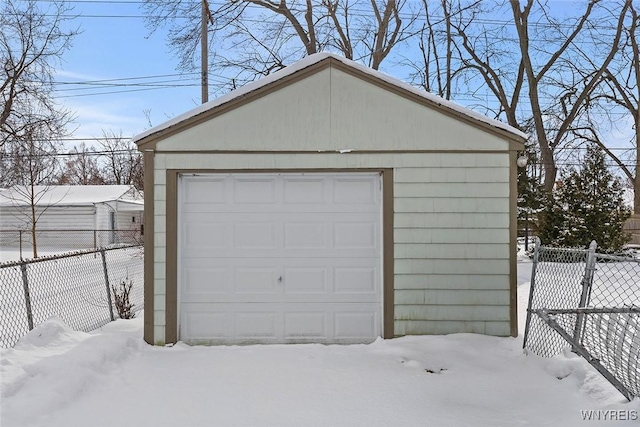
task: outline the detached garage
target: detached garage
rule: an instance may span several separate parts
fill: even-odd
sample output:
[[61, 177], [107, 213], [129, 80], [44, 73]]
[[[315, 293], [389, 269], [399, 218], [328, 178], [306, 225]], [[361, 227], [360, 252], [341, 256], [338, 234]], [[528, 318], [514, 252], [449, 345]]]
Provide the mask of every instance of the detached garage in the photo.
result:
[[261, 80], [256, 81], [137, 136], [135, 140], [145, 156], [145, 340], [150, 343], [233, 344], [256, 343], [358, 343], [410, 334], [437, 334], [469, 332], [503, 336], [517, 334], [516, 297], [516, 157], [526, 136], [519, 131], [333, 54], [316, 54]]

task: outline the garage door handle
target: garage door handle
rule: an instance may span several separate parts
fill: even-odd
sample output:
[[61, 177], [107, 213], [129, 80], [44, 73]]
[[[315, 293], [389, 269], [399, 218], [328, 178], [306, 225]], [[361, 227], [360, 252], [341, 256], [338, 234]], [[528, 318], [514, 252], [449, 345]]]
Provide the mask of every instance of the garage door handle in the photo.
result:
[[277, 278], [278, 282], [282, 282], [282, 276], [278, 276], [278, 280]]

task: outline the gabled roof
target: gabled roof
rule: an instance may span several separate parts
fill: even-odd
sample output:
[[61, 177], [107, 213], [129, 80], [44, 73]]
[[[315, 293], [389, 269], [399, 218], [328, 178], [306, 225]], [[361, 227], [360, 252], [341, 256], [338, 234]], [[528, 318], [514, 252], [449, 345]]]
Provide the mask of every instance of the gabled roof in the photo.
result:
[[251, 100], [255, 96], [259, 96], [272, 86], [286, 84], [288, 80], [294, 80], [294, 76], [304, 71], [311, 73], [319, 71], [328, 66], [335, 66], [360, 78], [378, 83], [382, 83], [387, 87], [418, 100], [438, 110], [474, 124], [487, 131], [500, 133], [517, 142], [524, 142], [527, 138], [526, 134], [507, 124], [491, 118], [408, 84], [383, 73], [337, 55], [330, 53], [318, 53], [309, 56], [277, 72], [245, 85], [209, 102], [203, 104], [187, 112], [134, 136], [133, 140], [142, 150], [144, 145], [158, 140], [175, 133], [183, 129], [206, 120], [214, 115], [221, 109], [233, 108], [233, 104], [240, 105]]
[[35, 206], [91, 206], [98, 203], [104, 203], [117, 201], [121, 201], [130, 203], [143, 204], [142, 194], [132, 186], [126, 185], [65, 185], [63, 186], [34, 186], [32, 193], [29, 187], [23, 186], [16, 186], [6, 189], [0, 189], [0, 207], [11, 206], [19, 206], [30, 205], [28, 194], [34, 194]]

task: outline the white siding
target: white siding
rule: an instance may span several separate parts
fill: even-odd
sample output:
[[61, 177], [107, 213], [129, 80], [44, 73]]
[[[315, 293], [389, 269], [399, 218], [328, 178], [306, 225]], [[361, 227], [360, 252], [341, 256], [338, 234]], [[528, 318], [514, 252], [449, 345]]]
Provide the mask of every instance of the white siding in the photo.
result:
[[138, 211], [118, 211], [116, 218], [116, 228], [119, 230], [139, 230], [141, 225], [142, 217], [142, 213]]
[[[53, 206], [48, 208], [43, 212], [39, 208], [36, 215], [40, 215], [36, 227], [37, 232], [36, 237], [38, 246], [42, 249], [49, 248], [67, 249], [92, 248], [94, 237], [92, 231], [82, 232], [47, 232], [47, 230], [94, 230], [94, 208], [89, 206]], [[0, 211], [0, 230], [27, 230], [31, 227], [29, 223], [31, 216], [28, 207], [2, 207]], [[14, 235], [10, 238], [8, 233], [2, 233], [2, 245], [6, 247], [19, 247], [19, 238]], [[31, 248], [31, 239], [28, 233], [23, 233], [23, 249]]]
[[415, 149], [450, 150], [500, 150], [505, 148], [504, 142], [485, 132], [480, 132], [473, 126], [463, 123], [458, 119], [428, 107], [419, 107], [414, 100], [399, 96], [395, 93], [337, 69], [331, 69], [331, 88], [330, 115], [332, 149], [348, 148], [374, 150]]
[[[280, 151], [284, 150], [305, 151], [365, 150], [369, 151], [414, 150], [501, 150], [508, 149], [508, 142], [451, 116], [391, 92], [384, 88], [334, 68], [328, 68], [202, 123], [183, 130], [180, 135], [160, 141], [156, 147], [160, 150], [255, 150]], [[459, 173], [458, 181], [468, 172], [450, 170], [442, 173]], [[453, 167], [459, 166], [455, 160], [449, 164]], [[483, 179], [492, 180], [492, 174]]]
[[473, 332], [507, 336], [510, 332], [509, 316], [510, 260], [511, 250], [509, 240], [509, 153], [500, 153], [468, 153], [346, 154], [328, 153], [281, 155], [275, 154], [156, 154], [154, 195], [155, 233], [155, 340], [162, 340], [164, 336], [165, 315], [166, 191], [165, 181], [166, 169], [202, 169], [211, 170], [238, 169], [297, 169], [394, 168], [394, 243], [395, 259], [395, 335], [414, 334], [435, 334], [457, 332]]
[[[37, 243], [42, 248], [54, 247], [60, 249], [83, 249], [106, 245], [114, 243], [110, 233], [105, 230], [110, 230], [109, 213], [113, 210], [106, 204], [98, 204], [94, 206], [53, 206], [46, 209], [39, 217], [37, 224]], [[3, 207], [0, 211], [0, 230], [30, 230], [28, 222], [30, 218], [29, 208]], [[142, 211], [120, 211], [116, 216], [116, 228], [123, 230], [140, 230]], [[16, 233], [5, 233], [0, 234], [0, 240], [3, 246], [10, 247], [19, 246], [19, 240]], [[23, 245], [31, 240], [28, 234], [23, 233]], [[132, 217], [136, 217], [136, 223], [131, 222]], [[71, 232], [64, 232], [64, 230], [75, 230]], [[93, 230], [99, 230], [94, 235]]]
[[[154, 336], [156, 342], [164, 342], [166, 321], [166, 309], [165, 305], [166, 297], [166, 282], [165, 278], [166, 258], [166, 216], [166, 187], [165, 182], [166, 170], [162, 168], [157, 168], [155, 176], [162, 175], [162, 179], [155, 183], [154, 188], [154, 199], [152, 202], [154, 205], [154, 304]], [[164, 164], [164, 161], [154, 161], [155, 166]], [[167, 156], [162, 155], [158, 158], [163, 159]]]
[[[86, 207], [82, 206], [72, 207], [53, 206], [48, 208], [42, 213], [42, 209], [37, 209], [37, 215], [40, 215], [37, 225], [38, 228], [47, 229], [93, 229], [93, 207]], [[30, 220], [31, 215], [28, 207], [4, 207], [0, 209], [0, 229], [26, 229]]]
[[104, 204], [100, 204], [96, 206], [96, 220], [94, 226], [96, 230], [106, 230], [110, 229], [110, 224], [109, 222], [110, 216], [109, 212], [111, 211], [108, 205]]

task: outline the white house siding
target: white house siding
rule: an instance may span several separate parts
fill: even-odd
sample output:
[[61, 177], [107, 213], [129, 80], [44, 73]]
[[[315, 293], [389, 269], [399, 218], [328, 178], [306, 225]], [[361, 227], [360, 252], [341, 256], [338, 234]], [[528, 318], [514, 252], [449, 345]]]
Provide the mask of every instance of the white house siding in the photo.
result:
[[407, 99], [374, 84], [367, 82], [334, 68], [328, 68], [315, 74], [204, 122], [182, 130], [178, 136], [158, 141], [157, 150], [254, 150], [277, 151], [287, 150], [304, 151], [332, 151], [350, 149], [391, 151], [400, 149], [459, 150], [505, 150], [507, 142], [474, 126], [461, 124], [460, 120], [435, 109], [421, 107], [413, 100]]
[[140, 230], [142, 215], [142, 211], [123, 211], [119, 210], [116, 216], [116, 225], [118, 230]]
[[[509, 152], [468, 152], [387, 153], [231, 154], [177, 153], [168, 154], [156, 153], [154, 160], [154, 334], [156, 341], [165, 337], [166, 259], [166, 169], [210, 170], [239, 169], [325, 169], [394, 168], [394, 204], [395, 334], [438, 334], [452, 332], [474, 332], [495, 335], [509, 335], [510, 255], [509, 234]], [[499, 143], [506, 149], [507, 143], [494, 136]]]
[[[45, 214], [41, 215], [36, 225], [37, 235], [37, 242], [40, 247], [81, 248], [91, 247], [93, 243], [93, 235], [89, 233], [74, 233], [70, 232], [62, 233], [48, 233], [43, 230], [94, 230], [94, 208], [90, 206], [83, 207], [73, 206], [53, 206], [46, 209]], [[2, 230], [27, 230], [31, 228], [28, 223], [30, 216], [29, 207], [5, 207], [0, 209], [1, 225]], [[12, 239], [11, 241], [3, 242], [3, 246], [11, 247], [20, 245], [18, 239]], [[37, 213], [43, 212], [38, 208]]]
[[469, 166], [432, 168], [398, 167], [394, 174], [395, 322], [396, 334], [447, 333], [464, 331], [500, 335], [509, 335], [509, 259], [510, 255], [509, 232], [504, 225], [509, 223], [509, 178], [508, 155], [480, 155], [495, 160], [494, 166]]
[[[95, 227], [96, 230], [100, 230], [99, 235], [99, 240], [98, 245], [106, 245], [114, 243], [133, 243], [134, 241], [130, 239], [125, 241], [115, 241], [113, 235], [106, 230], [111, 230], [112, 226], [110, 219], [110, 213], [115, 211], [115, 229], [120, 230], [134, 230], [139, 231], [142, 223], [142, 211], [137, 211], [127, 210], [126, 205], [121, 204], [116, 211], [116, 202], [109, 202], [96, 204], [96, 216]], [[132, 217], [135, 217], [135, 222], [132, 222]]]
[[96, 207], [96, 221], [94, 227], [97, 230], [106, 230], [110, 228], [109, 221], [109, 214], [110, 210], [108, 206], [104, 204], [97, 204]]
[[[46, 209], [46, 214], [40, 216], [37, 225], [38, 228], [47, 229], [93, 229], [93, 207], [75, 207], [53, 206]], [[0, 209], [2, 229], [25, 229], [31, 218], [30, 207], [4, 207]], [[43, 213], [41, 209], [37, 207], [37, 215]]]

